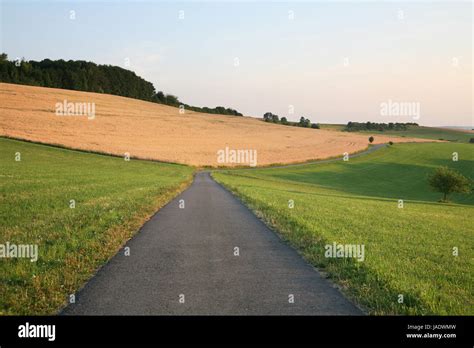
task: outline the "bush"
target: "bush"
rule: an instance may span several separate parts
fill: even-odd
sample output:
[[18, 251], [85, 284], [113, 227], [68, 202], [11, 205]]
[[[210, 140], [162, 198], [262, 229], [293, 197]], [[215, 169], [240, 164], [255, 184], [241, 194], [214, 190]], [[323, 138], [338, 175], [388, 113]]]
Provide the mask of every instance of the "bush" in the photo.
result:
[[419, 125], [416, 123], [388, 123], [390, 124], [382, 123], [374, 123], [369, 121], [364, 123], [354, 122], [349, 122], [344, 129], [346, 131], [358, 131], [373, 130], [382, 132], [386, 130], [404, 131], [409, 129], [411, 127], [416, 127]]
[[291, 122], [285, 117], [279, 118], [279, 116], [274, 114], [270, 112], [266, 112], [263, 116], [263, 120], [266, 122], [281, 123], [279, 124], [290, 126], [295, 126], [307, 128], [320, 129], [320, 125], [316, 123], [311, 123], [310, 119], [303, 117], [300, 118], [299, 122]]
[[393, 142], [391, 141], [389, 141], [389, 145], [393, 145]]
[[373, 135], [372, 137], [371, 135], [368, 140], [369, 140], [370, 143], [373, 143], [374, 139]]
[[310, 128], [311, 126], [311, 121], [309, 119], [302, 117], [301, 117], [298, 125], [301, 127]]
[[455, 170], [445, 166], [436, 169], [434, 173], [429, 176], [428, 181], [430, 186], [435, 190], [444, 194], [443, 200], [442, 201], [446, 202], [449, 194], [454, 193], [467, 193], [471, 192], [471, 187], [472, 183], [471, 180]]
[[263, 116], [264, 121], [267, 122], [272, 122], [273, 118], [273, 114], [270, 112], [266, 112]]
[[470, 143], [474, 143], [474, 138], [470, 138], [469, 144]]

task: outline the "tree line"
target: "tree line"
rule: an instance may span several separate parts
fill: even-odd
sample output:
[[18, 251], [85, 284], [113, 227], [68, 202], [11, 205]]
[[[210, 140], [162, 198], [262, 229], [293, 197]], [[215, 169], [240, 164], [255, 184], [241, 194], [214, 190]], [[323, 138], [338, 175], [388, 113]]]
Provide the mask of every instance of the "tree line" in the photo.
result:
[[319, 124], [310, 122], [310, 119], [301, 116], [299, 122], [296, 122], [288, 121], [286, 117], [281, 117], [281, 119], [280, 120], [279, 116], [274, 114], [270, 112], [266, 112], [263, 116], [263, 120], [266, 122], [276, 123], [279, 124], [307, 128], [320, 129], [320, 128]]
[[362, 131], [366, 130], [383, 131], [388, 130], [401, 131], [408, 130], [410, 126], [418, 126], [418, 123], [377, 123], [368, 121], [364, 123], [354, 122], [349, 122], [344, 129], [346, 131]]
[[155, 88], [152, 83], [138, 76], [132, 71], [117, 66], [107, 65], [99, 65], [92, 62], [68, 60], [70, 61], [45, 59], [41, 61], [27, 61], [23, 59], [19, 61], [9, 61], [7, 54], [3, 53], [0, 56], [0, 82], [66, 89], [109, 94], [139, 99], [177, 107], [181, 106], [188, 110], [216, 114], [222, 114], [238, 116], [243, 115], [234, 109], [218, 106], [214, 108], [193, 106], [180, 102], [177, 96], [166, 94], [161, 91], [156, 92]]

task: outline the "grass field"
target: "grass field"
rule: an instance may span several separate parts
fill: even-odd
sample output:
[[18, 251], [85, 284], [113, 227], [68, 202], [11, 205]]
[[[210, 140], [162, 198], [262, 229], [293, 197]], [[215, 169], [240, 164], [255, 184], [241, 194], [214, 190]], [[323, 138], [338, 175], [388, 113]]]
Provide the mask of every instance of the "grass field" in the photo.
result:
[[370, 131], [358, 132], [359, 134], [363, 133], [375, 135], [373, 136], [379, 135], [388, 136], [388, 135], [404, 137], [411, 137], [427, 139], [442, 140], [446, 140], [456, 142], [468, 143], [471, 138], [474, 138], [474, 133], [470, 133], [466, 132], [448, 129], [425, 127], [415, 127], [411, 126], [408, 130], [404, 131], [392, 131], [376, 132]]
[[[72, 294], [134, 234], [148, 217], [186, 186], [192, 179], [192, 169], [185, 166], [124, 159], [79, 152], [0, 138], [0, 219], [0, 245], [8, 242], [18, 244], [38, 244], [39, 260], [31, 263], [29, 259], [11, 258], [0, 259], [0, 314], [53, 314], [66, 303], [67, 295]], [[15, 161], [15, 155], [18, 151], [21, 155], [21, 161]], [[75, 200], [75, 208], [70, 208], [70, 200]]]
[[[446, 140], [454, 142], [459, 142], [468, 143], [471, 138], [474, 138], [474, 132], [470, 132], [452, 129], [417, 126], [409, 126], [409, 129], [405, 131], [372, 131], [350, 132], [356, 134], [364, 134], [376, 136], [392, 136], [413, 138], [417, 138], [439, 140]], [[338, 131], [343, 131], [345, 125], [335, 124], [322, 124], [320, 129], [324, 129]]]
[[[268, 223], [277, 229], [281, 235], [300, 251], [309, 262], [322, 269], [338, 284], [346, 294], [364, 307], [372, 314], [474, 314], [474, 238], [472, 223], [474, 216], [474, 195], [453, 195], [451, 204], [437, 203], [442, 195], [431, 191], [425, 177], [440, 165], [448, 165], [473, 178], [474, 168], [474, 146], [469, 144], [449, 143], [426, 144], [398, 144], [346, 162], [337, 162], [296, 167], [214, 172], [213, 176], [237, 195]], [[335, 242], [342, 244], [361, 244], [365, 246], [365, 259], [362, 263], [350, 258], [326, 258], [324, 246]], [[459, 152], [459, 162], [451, 161], [452, 152]], [[404, 200], [403, 208], [398, 207], [398, 199]], [[289, 209], [289, 200], [294, 200], [294, 208]], [[458, 256], [453, 255], [454, 247], [458, 248]], [[399, 303], [399, 295], [403, 295], [403, 303]]]

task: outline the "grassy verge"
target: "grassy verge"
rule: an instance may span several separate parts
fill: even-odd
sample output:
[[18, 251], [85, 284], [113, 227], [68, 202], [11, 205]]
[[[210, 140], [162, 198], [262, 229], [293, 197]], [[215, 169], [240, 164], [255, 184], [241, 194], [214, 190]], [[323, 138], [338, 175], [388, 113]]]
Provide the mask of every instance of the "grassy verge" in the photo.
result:
[[[57, 148], [7, 139], [0, 139], [0, 219], [0, 244], [38, 244], [39, 257], [37, 263], [25, 258], [0, 258], [0, 314], [53, 314], [66, 303], [67, 296], [73, 293], [130, 238], [151, 215], [191, 182], [193, 169], [185, 166], [134, 160], [127, 161], [123, 159]], [[20, 153], [22, 161], [15, 161], [15, 153]], [[75, 208], [71, 208], [71, 200], [75, 200]]]
[[[474, 166], [474, 153], [470, 144], [438, 143], [428, 144], [399, 144], [347, 162], [338, 162], [297, 167], [215, 172], [213, 176], [232, 191], [276, 229], [313, 264], [326, 272], [340, 286], [346, 294], [368, 309], [371, 314], [434, 314], [447, 315], [474, 314], [474, 237], [472, 231], [472, 222], [474, 215], [474, 195], [454, 195], [450, 204], [437, 203], [442, 194], [431, 191], [425, 178], [439, 165], [448, 165], [472, 177]], [[361, 263], [352, 258], [326, 258], [324, 245], [335, 243], [340, 244], [357, 244], [365, 246], [365, 259]], [[451, 159], [452, 152], [459, 152], [459, 161], [454, 163]], [[398, 207], [398, 199], [404, 200], [403, 208]], [[453, 247], [459, 248], [458, 256], [453, 255]], [[294, 208], [289, 208], [289, 200], [294, 200]], [[403, 295], [403, 303], [399, 303], [399, 295]]]

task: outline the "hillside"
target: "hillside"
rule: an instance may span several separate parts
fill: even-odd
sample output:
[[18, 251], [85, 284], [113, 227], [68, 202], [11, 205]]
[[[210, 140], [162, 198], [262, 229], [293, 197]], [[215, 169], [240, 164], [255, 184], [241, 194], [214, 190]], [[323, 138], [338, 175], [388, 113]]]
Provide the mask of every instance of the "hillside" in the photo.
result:
[[[432, 127], [420, 126], [408, 126], [408, 129], [399, 131], [393, 130], [378, 131], [374, 130], [370, 131], [365, 130], [356, 132], [357, 133], [370, 134], [375, 136], [380, 135], [384, 135], [402, 137], [413, 137], [425, 139], [442, 140], [456, 142], [460, 142], [469, 143], [471, 138], [474, 138], [474, 131], [470, 130], [451, 128]], [[321, 129], [328, 129], [342, 131], [345, 129], [346, 125], [338, 124], [321, 124]]]
[[[104, 94], [0, 83], [0, 135], [51, 144], [58, 144], [72, 148], [121, 155], [127, 152], [133, 157], [202, 166], [235, 165], [231, 163], [217, 163], [217, 152], [226, 148], [256, 150], [258, 155], [258, 165], [298, 162], [341, 155], [345, 152], [353, 153], [364, 149], [368, 146], [367, 135], [327, 130], [307, 129], [271, 124], [249, 117], [238, 117], [200, 113], [188, 111], [181, 115], [178, 108], [134, 99]], [[95, 115], [90, 119], [86, 116], [59, 116], [55, 114], [57, 102], [63, 104], [65, 100], [72, 103], [95, 103]], [[418, 139], [376, 135], [374, 143], [425, 141]]]
[[132, 71], [118, 66], [98, 64], [80, 60], [55, 60], [45, 59], [41, 61], [25, 60], [9, 61], [7, 54], [3, 53], [0, 56], [0, 82], [36, 86], [109, 94], [144, 100], [178, 107], [182, 105], [192, 111], [240, 116], [243, 115], [234, 109], [218, 106], [213, 108], [192, 106], [180, 101], [177, 96], [157, 91], [152, 83], [137, 75]]

